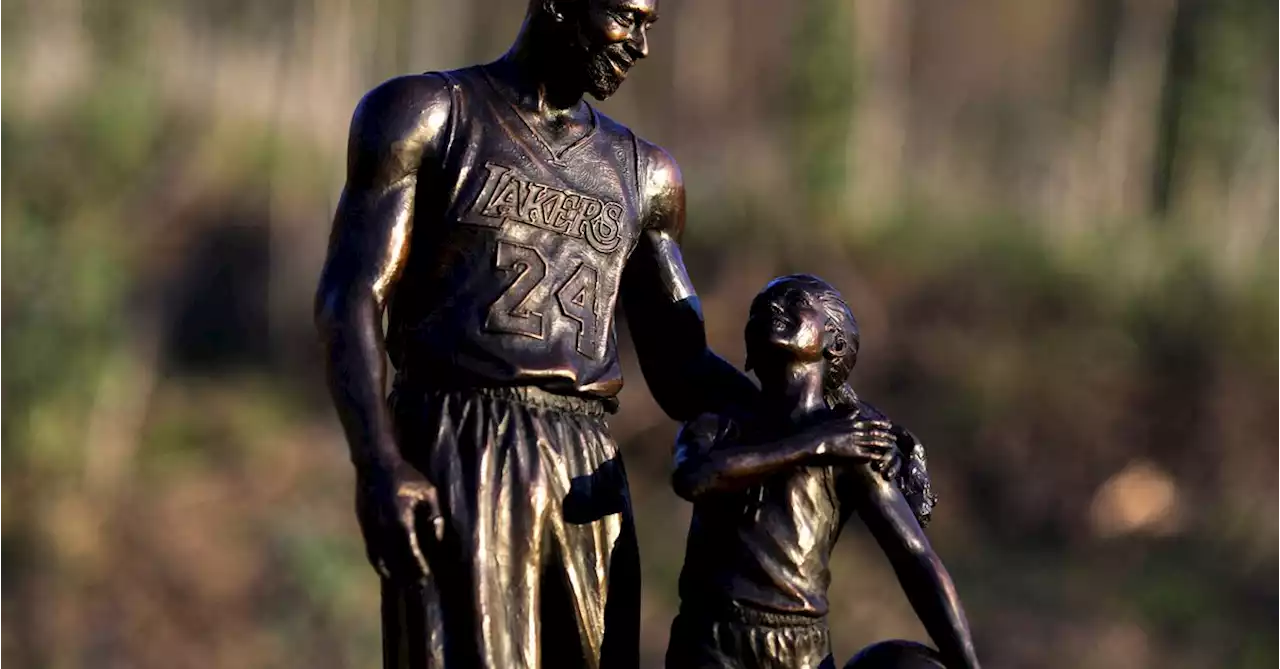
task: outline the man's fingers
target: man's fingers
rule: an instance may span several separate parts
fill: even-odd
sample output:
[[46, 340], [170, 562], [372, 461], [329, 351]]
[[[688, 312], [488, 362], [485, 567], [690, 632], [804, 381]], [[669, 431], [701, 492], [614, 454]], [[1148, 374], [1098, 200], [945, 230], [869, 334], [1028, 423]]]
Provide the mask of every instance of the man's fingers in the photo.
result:
[[429, 567], [426, 559], [420, 547], [416, 531], [409, 531], [408, 537], [409, 539], [410, 550], [417, 569], [416, 577], [419, 582], [425, 582], [429, 572]]
[[901, 470], [902, 460], [896, 447], [888, 453], [888, 457], [883, 458], [879, 463], [881, 473], [888, 479], [896, 478]]
[[363, 497], [357, 497], [357, 516], [365, 546], [366, 557], [370, 564], [383, 579], [391, 579], [391, 572], [386, 561], [382, 558], [381, 551], [385, 549], [386, 525], [377, 515], [369, 514]]
[[892, 457], [892, 451], [890, 446], [883, 444], [871, 443], [857, 444], [856, 456], [869, 462], [877, 469], [880, 467]]
[[444, 541], [445, 525], [443, 517], [437, 513], [437, 514], [431, 517], [429, 521], [432, 527], [432, 533], [435, 540], [438, 543]]
[[417, 573], [413, 575], [415, 580], [421, 581], [425, 579], [429, 571], [426, 559], [421, 549], [415, 524], [415, 507], [412, 503], [401, 508], [400, 525], [400, 530], [405, 534], [411, 559], [414, 567], [416, 567]]
[[864, 446], [873, 446], [883, 448], [887, 448], [896, 446], [896, 442], [891, 436], [884, 433], [875, 432], [860, 434], [855, 437], [855, 443]]
[[415, 528], [422, 528], [422, 536], [430, 537], [438, 544], [444, 540], [445, 522], [443, 517], [436, 506], [429, 501], [419, 501], [415, 507]]
[[366, 555], [368, 560], [380, 577], [387, 579], [391, 579], [391, 573], [386, 564], [386, 563], [376, 551], [372, 541], [366, 537]]
[[878, 462], [883, 463], [891, 461], [894, 457], [892, 446], [882, 445], [876, 445], [870, 446], [870, 457]]
[[383, 578], [391, 580], [399, 580], [414, 579], [413, 566], [409, 564], [407, 545], [403, 529], [398, 522], [386, 517], [378, 526], [375, 538], [366, 547], [370, 561], [377, 573]]
[[432, 487], [419, 502], [419, 508], [425, 507], [429, 514], [428, 523], [431, 527], [431, 535], [437, 543], [441, 542], [444, 538], [445, 524], [439, 506], [437, 489]]

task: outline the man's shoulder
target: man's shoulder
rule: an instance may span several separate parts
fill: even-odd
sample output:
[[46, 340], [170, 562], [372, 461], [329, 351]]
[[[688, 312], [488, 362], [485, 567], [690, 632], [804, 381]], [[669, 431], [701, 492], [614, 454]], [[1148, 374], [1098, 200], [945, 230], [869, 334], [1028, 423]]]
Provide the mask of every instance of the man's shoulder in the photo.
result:
[[597, 110], [597, 114], [601, 131], [616, 136], [625, 136], [634, 140], [637, 163], [640, 169], [642, 181], [647, 180], [658, 186], [674, 183], [682, 185], [682, 180], [679, 165], [672, 155], [659, 145], [646, 139], [624, 124]]
[[348, 185], [357, 188], [378, 188], [397, 181], [414, 172], [423, 161], [442, 149], [451, 119], [451, 95], [445, 78], [428, 74], [395, 77], [380, 84], [362, 96], [353, 114], [348, 134]]
[[644, 142], [630, 127], [605, 113], [596, 106], [588, 104], [594, 112], [598, 125], [598, 131], [614, 136], [627, 137], [629, 142], [633, 137], [637, 144]]
[[358, 106], [358, 110], [386, 115], [390, 113], [425, 109], [438, 104], [448, 104], [450, 100], [452, 80], [445, 73], [437, 72], [403, 75], [391, 78], [370, 89], [362, 98]]
[[683, 212], [685, 196], [683, 178], [679, 165], [672, 155], [657, 144], [636, 136], [636, 157], [638, 177], [644, 208], [648, 213], [646, 225], [661, 228], [679, 238], [683, 231], [684, 219]]
[[648, 191], [665, 190], [673, 188], [683, 189], [683, 180], [680, 168], [674, 157], [662, 147], [646, 139], [636, 136], [636, 143], [637, 159], [640, 166], [643, 181]]
[[611, 136], [624, 137], [635, 143], [636, 157], [642, 182], [646, 177], [680, 181], [680, 171], [677, 162], [667, 151], [657, 144], [641, 136], [628, 126], [609, 116], [597, 108], [596, 113], [599, 125], [599, 131]]
[[438, 73], [425, 73], [395, 77], [383, 82], [366, 93], [357, 105], [351, 121], [349, 151], [357, 172], [386, 175], [393, 178], [412, 169], [434, 151], [440, 150], [450, 123], [452, 104], [451, 80]]
[[632, 128], [607, 114], [594, 105], [590, 105], [598, 122], [598, 131], [611, 136], [624, 137], [629, 141], [634, 141], [641, 160], [645, 159], [653, 150], [663, 150], [656, 145], [642, 137]]

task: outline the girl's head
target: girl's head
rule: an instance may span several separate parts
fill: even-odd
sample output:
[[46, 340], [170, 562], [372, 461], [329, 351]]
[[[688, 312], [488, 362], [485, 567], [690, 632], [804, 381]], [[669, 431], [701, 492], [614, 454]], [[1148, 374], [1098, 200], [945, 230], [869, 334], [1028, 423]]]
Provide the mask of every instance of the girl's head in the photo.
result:
[[793, 365], [822, 364], [823, 389], [827, 404], [832, 407], [848, 405], [857, 400], [847, 379], [856, 362], [860, 341], [857, 323], [846, 302], [835, 288], [815, 276], [801, 274], [775, 278], [753, 300], [745, 333], [747, 352], [747, 370], [754, 369], [762, 384], [769, 384]]

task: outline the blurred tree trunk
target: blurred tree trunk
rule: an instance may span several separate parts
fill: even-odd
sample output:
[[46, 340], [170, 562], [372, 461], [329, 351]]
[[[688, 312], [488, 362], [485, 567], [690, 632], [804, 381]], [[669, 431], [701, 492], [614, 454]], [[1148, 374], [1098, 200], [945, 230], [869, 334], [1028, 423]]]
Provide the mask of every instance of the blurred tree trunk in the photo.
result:
[[1181, 0], [1169, 59], [1170, 81], [1165, 95], [1160, 127], [1160, 158], [1152, 177], [1152, 191], [1157, 213], [1191, 223], [1207, 247], [1215, 250], [1215, 261], [1226, 276], [1241, 275], [1240, 270], [1249, 266], [1247, 259], [1274, 232], [1277, 207], [1276, 48], [1277, 4], [1263, 0], [1227, 0], [1220, 2]]
[[[1107, 30], [1107, 16], [1094, 16], [1094, 30], [1115, 35], [1110, 44], [1099, 45], [1109, 52], [1104, 79], [1081, 122], [1069, 124], [1058, 156], [1059, 184], [1042, 214], [1051, 232], [1072, 237], [1089, 234], [1101, 225], [1111, 225], [1148, 216], [1153, 208], [1151, 185], [1153, 172], [1158, 169], [1157, 152], [1160, 142], [1158, 127], [1163, 108], [1168, 52], [1174, 42], [1176, 0], [1123, 0], [1114, 19], [1115, 31]], [[1098, 6], [1092, 12], [1105, 15], [1110, 6]]]
[[472, 30], [472, 18], [475, 13], [475, 3], [468, 0], [409, 0], [407, 16], [403, 24], [409, 35], [409, 61], [405, 67], [410, 71], [452, 69], [468, 64], [463, 62]]
[[[726, 108], [728, 99], [734, 87], [748, 82], [740, 81], [744, 74], [734, 69], [731, 59], [734, 0], [701, 0], [681, 8], [678, 20], [672, 25], [676, 35], [673, 73], [674, 97], [682, 107], [681, 114], [689, 114], [694, 120], [708, 118]], [[698, 132], [695, 126], [691, 131]]]
[[472, 34], [471, 17], [474, 3], [463, 0], [371, 0], [362, 13], [372, 18], [376, 26], [376, 33], [371, 43], [375, 64], [375, 78], [380, 80], [396, 75], [427, 71], [451, 69], [463, 66]]
[[857, 81], [856, 56], [849, 48], [852, 41], [852, 23], [846, 3], [836, 0], [806, 0], [794, 34], [793, 64], [788, 99], [791, 117], [793, 178], [797, 180], [795, 191], [812, 224], [826, 228], [842, 223], [845, 217], [844, 191], [848, 185], [849, 131], [853, 116]]
[[1176, 6], [1175, 0], [1125, 0], [1111, 76], [1104, 91], [1099, 131], [1097, 165], [1092, 172], [1096, 197], [1094, 216], [1109, 220], [1143, 217], [1150, 211], [1150, 183], [1158, 137], [1154, 130], [1160, 117], [1161, 93], [1165, 85], [1167, 54]]
[[29, 0], [19, 6], [6, 2], [6, 10], [12, 25], [17, 12], [20, 28], [12, 29], [12, 42], [18, 42], [25, 53], [21, 58], [22, 66], [13, 69], [22, 103], [7, 107], [6, 112], [16, 111], [25, 117], [33, 118], [45, 113], [80, 90], [92, 72], [93, 46], [86, 29], [85, 12], [82, 0]]
[[1168, 49], [1167, 78], [1159, 123], [1159, 142], [1152, 177], [1152, 209], [1161, 216], [1169, 215], [1173, 197], [1172, 193], [1174, 165], [1177, 155], [1176, 147], [1182, 118], [1181, 111], [1188, 93], [1188, 80], [1193, 69], [1195, 21], [1199, 17], [1201, 4], [1187, 0], [1178, 0]]
[[855, 102], [850, 111], [851, 116], [846, 159], [848, 170], [843, 206], [853, 224], [862, 225], [884, 217], [900, 205], [904, 190], [904, 151], [908, 132], [910, 89], [911, 23], [916, 4], [910, 0], [861, 0], [852, 4], [853, 43], [850, 55], [855, 65]]

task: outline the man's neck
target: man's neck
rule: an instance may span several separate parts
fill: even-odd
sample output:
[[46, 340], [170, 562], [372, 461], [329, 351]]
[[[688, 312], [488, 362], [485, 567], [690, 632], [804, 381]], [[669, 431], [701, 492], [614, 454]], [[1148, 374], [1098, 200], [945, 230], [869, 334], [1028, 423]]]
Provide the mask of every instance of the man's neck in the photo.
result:
[[531, 16], [526, 21], [512, 46], [500, 59], [489, 66], [490, 71], [513, 90], [521, 106], [540, 115], [552, 117], [570, 114], [579, 107], [585, 91], [565, 76], [567, 68], [562, 65], [565, 58], [559, 57], [569, 48], [566, 41], [549, 34], [551, 28], [540, 25], [546, 18]]

